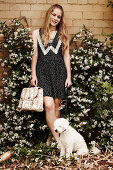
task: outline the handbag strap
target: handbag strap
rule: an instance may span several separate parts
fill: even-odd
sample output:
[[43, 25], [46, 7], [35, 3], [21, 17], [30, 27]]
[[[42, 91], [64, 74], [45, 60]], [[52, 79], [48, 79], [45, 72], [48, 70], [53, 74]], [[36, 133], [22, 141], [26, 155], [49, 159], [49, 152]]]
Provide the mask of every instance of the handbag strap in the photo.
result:
[[[67, 110], [68, 100], [68, 96], [71, 89], [71, 85], [68, 89], [68, 87], [65, 87], [66, 98], [65, 109], [65, 114], [67, 117]], [[70, 120], [70, 111], [69, 113], [69, 122]]]

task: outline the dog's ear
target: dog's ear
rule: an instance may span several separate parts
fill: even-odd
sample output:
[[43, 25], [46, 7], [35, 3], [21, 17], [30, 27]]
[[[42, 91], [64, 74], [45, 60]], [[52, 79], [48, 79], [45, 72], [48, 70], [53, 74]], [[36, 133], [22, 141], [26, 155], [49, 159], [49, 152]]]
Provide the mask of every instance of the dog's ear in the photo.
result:
[[67, 129], [69, 125], [69, 121], [66, 119], [65, 118], [65, 122], [63, 126], [64, 126], [64, 129]]

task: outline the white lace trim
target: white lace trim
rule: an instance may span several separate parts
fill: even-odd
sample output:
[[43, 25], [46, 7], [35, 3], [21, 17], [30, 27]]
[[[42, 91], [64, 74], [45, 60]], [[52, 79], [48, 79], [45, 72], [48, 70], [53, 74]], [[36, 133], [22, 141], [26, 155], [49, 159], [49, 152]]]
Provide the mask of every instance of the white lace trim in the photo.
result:
[[39, 31], [39, 30], [38, 28], [37, 35], [38, 42], [43, 53], [45, 55], [51, 50], [56, 54], [57, 54], [61, 44], [61, 41], [60, 38], [55, 49], [52, 45], [47, 47], [47, 49], [45, 49], [43, 43], [42, 43]]

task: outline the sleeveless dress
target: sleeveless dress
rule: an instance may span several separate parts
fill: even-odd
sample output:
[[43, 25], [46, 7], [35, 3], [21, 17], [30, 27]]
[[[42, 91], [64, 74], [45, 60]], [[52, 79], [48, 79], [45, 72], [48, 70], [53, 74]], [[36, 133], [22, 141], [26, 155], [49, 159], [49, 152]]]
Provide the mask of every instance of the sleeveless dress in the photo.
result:
[[62, 43], [60, 39], [59, 40], [58, 31], [56, 34], [52, 42], [49, 42], [45, 48], [44, 45], [41, 39], [41, 29], [38, 29], [37, 31], [38, 49], [38, 57], [36, 70], [37, 74], [38, 82], [38, 86], [43, 88], [43, 96], [49, 96], [55, 98], [65, 98], [65, 83], [67, 75], [67, 73], [65, 65], [62, 54]]

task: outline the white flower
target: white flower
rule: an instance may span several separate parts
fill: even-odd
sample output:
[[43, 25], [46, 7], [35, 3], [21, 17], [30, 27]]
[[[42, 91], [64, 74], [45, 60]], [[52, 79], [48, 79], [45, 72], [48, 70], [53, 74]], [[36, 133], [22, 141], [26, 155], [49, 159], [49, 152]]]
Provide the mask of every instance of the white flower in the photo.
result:
[[3, 128], [3, 127], [0, 123], [0, 132]]
[[84, 61], [85, 65], [89, 64], [88, 63], [88, 60], [86, 58]]
[[82, 34], [77, 34], [76, 36], [78, 39], [81, 35]]
[[32, 128], [34, 125], [35, 124], [32, 124], [28, 127]]
[[4, 44], [4, 46], [6, 49], [8, 45], [6, 44]]
[[1, 66], [4, 67], [6, 65], [3, 63], [1, 63]]
[[28, 31], [31, 31], [31, 28], [27, 28]]
[[99, 64], [95, 63], [94, 62], [94, 66], [97, 66]]
[[89, 41], [86, 43], [90, 45], [92, 43]]
[[89, 109], [85, 109], [87, 110], [83, 110], [84, 115], [85, 114], [89, 111], [91, 110]]
[[85, 65], [84, 70], [88, 70], [90, 67], [91, 66], [86, 66]]
[[86, 78], [82, 75], [79, 75], [79, 78], [83, 80]]
[[90, 32], [89, 35], [90, 36], [94, 35]]
[[90, 62], [91, 65], [93, 63], [93, 59], [91, 59]]
[[109, 80], [109, 76], [105, 75], [104, 80]]
[[95, 84], [91, 85], [91, 89], [92, 88], [96, 87], [93, 85]]
[[18, 32], [14, 32], [15, 40], [17, 38]]
[[42, 126], [42, 130], [45, 130], [47, 127], [47, 125], [43, 125], [45, 126]]
[[37, 163], [39, 159], [40, 158], [35, 158], [35, 162]]
[[97, 42], [96, 47], [100, 47], [100, 44], [98, 43]]
[[100, 59], [102, 57], [102, 53], [99, 53], [98, 56]]
[[0, 35], [0, 36], [4, 36], [1, 32]]

